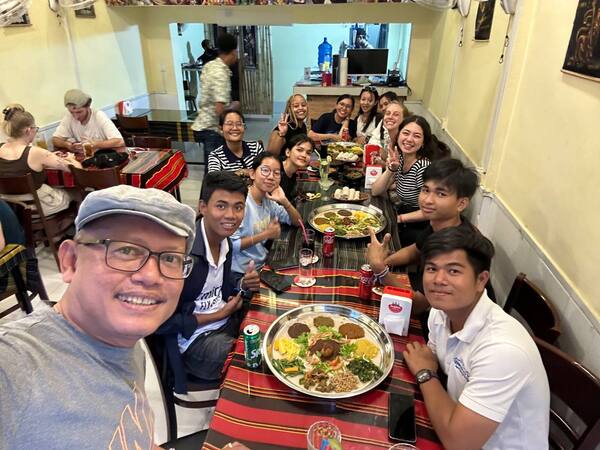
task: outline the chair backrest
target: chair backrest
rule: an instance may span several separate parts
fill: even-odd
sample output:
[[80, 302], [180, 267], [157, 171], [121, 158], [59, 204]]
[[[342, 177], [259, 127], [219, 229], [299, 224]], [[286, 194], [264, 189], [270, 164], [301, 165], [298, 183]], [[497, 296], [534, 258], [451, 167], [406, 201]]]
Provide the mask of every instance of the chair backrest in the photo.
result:
[[555, 448], [594, 449], [600, 441], [600, 408], [597, 403], [600, 398], [600, 379], [585, 367], [563, 351], [539, 338], [534, 337], [548, 377], [551, 395], [550, 428], [550, 442]]
[[121, 179], [120, 172], [118, 167], [103, 169], [86, 169], [70, 166], [71, 172], [73, 175], [76, 185], [79, 187], [83, 194], [89, 189], [97, 190], [115, 186], [121, 184]]
[[117, 115], [117, 122], [119, 127], [123, 130], [128, 133], [143, 132], [149, 132], [149, 124], [147, 116], [133, 117]]
[[535, 336], [540, 338], [552, 344], [561, 335], [560, 319], [554, 307], [541, 290], [530, 281], [529, 281], [524, 273], [519, 273], [515, 279], [504, 306], [504, 310], [509, 313], [514, 309], [525, 321]]
[[137, 147], [150, 148], [168, 149], [172, 148], [171, 145], [171, 137], [145, 136], [133, 136], [133, 145]]

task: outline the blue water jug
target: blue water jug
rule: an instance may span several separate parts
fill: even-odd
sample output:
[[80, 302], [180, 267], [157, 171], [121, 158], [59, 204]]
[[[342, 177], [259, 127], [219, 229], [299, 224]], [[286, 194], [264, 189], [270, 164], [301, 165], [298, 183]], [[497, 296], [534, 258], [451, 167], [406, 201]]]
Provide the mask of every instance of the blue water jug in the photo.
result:
[[332, 56], [332, 45], [328, 42], [326, 36], [323, 41], [318, 47], [318, 63], [320, 68], [322, 67], [321, 65], [326, 63], [331, 70]]

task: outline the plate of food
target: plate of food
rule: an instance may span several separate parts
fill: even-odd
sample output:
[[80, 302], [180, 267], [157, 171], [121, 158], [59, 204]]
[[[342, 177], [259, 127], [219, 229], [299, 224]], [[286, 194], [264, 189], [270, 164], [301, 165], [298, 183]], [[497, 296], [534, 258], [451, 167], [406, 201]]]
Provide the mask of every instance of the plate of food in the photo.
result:
[[362, 202], [368, 199], [369, 197], [368, 193], [361, 192], [352, 188], [346, 187], [336, 189], [332, 197], [337, 200], [349, 202]]
[[346, 203], [339, 203], [337, 204], [330, 204], [319, 207], [311, 211], [308, 220], [309, 224], [316, 230], [322, 233], [329, 227], [334, 227], [336, 237], [346, 239], [356, 239], [368, 237], [370, 233], [368, 228], [373, 228], [376, 234], [384, 230], [387, 224], [386, 219], [381, 210], [372, 206], [368, 206]]
[[351, 182], [355, 182], [360, 180], [364, 178], [364, 174], [362, 170], [349, 168], [348, 170], [344, 171], [343, 175], [345, 179]]
[[351, 153], [358, 156], [360, 158], [363, 154], [363, 147], [357, 143], [351, 142], [334, 142], [327, 145], [327, 153], [335, 160], [339, 153]]
[[272, 373], [282, 382], [293, 389], [311, 396], [330, 399], [348, 398], [364, 393], [374, 388], [388, 376], [394, 363], [394, 352], [392, 340], [389, 335], [377, 322], [366, 315], [345, 306], [326, 304], [315, 304], [298, 307], [279, 317], [269, 328], [263, 337], [262, 350], [263, 357]]

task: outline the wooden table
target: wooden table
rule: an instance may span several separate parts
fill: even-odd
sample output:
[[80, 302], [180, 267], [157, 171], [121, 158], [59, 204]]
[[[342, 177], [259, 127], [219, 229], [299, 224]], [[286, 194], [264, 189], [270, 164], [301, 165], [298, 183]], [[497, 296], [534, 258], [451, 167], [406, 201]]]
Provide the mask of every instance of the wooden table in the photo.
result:
[[[387, 449], [393, 444], [388, 438], [388, 426], [387, 422], [389, 393], [414, 393], [417, 427], [417, 446], [422, 450], [442, 449], [429, 420], [423, 399], [413, 376], [403, 362], [402, 352], [409, 340], [423, 341], [419, 322], [412, 319], [408, 337], [392, 336], [395, 354], [395, 362], [390, 376], [374, 389], [362, 395], [342, 400], [327, 400], [305, 395], [288, 387], [271, 374], [265, 363], [257, 370], [249, 370], [245, 364], [243, 335], [239, 338], [230, 359], [221, 392], [203, 449], [215, 450], [234, 440], [240, 441], [253, 450], [273, 450], [287, 448], [306, 449], [306, 430], [317, 420], [330, 420], [341, 429], [343, 450]], [[349, 241], [336, 239], [336, 256], [329, 260], [321, 259], [314, 270], [317, 282], [312, 288], [293, 287], [279, 296], [262, 284], [259, 293], [252, 298], [249, 309], [241, 329], [248, 324], [258, 324], [263, 335], [276, 318], [297, 306], [319, 303], [336, 304], [351, 307], [377, 320], [380, 301], [375, 296], [366, 302], [358, 298], [359, 268], [364, 262], [365, 240]], [[291, 254], [296, 255], [300, 242], [298, 229], [285, 230], [273, 246], [268, 263], [272, 264], [286, 260]], [[298, 206], [304, 218], [318, 203], [309, 202]], [[394, 208], [385, 201], [373, 198], [373, 204], [379, 202], [384, 211]], [[297, 267], [279, 272], [283, 274], [296, 275]], [[405, 286], [409, 287], [407, 275], [399, 275]], [[300, 188], [313, 189], [311, 184], [300, 183]], [[390, 230], [395, 230], [395, 221], [391, 220]], [[320, 243], [316, 243], [316, 251], [320, 255]]]
[[[173, 149], [153, 150], [146, 150], [141, 148], [134, 147], [126, 149], [130, 152], [130, 160], [121, 171], [122, 182], [135, 187], [146, 188], [155, 188], [170, 192], [177, 189], [179, 185], [188, 175], [188, 169], [182, 152]], [[46, 168], [47, 183], [52, 186], [71, 188], [75, 186], [73, 177], [70, 173]]]

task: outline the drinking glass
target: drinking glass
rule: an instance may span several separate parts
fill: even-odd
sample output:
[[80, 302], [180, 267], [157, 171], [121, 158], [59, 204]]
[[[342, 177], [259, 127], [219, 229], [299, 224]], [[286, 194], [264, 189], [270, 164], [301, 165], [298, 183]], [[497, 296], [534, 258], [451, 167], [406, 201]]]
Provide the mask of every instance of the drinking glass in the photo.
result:
[[410, 444], [404, 443], [399, 443], [389, 447], [389, 449], [387, 450], [419, 450], [418, 447], [415, 446]]
[[312, 263], [318, 262], [319, 258], [315, 251], [315, 231], [311, 229], [306, 229], [306, 236], [303, 232], [302, 237], [302, 243], [301, 248], [305, 248], [310, 250], [313, 252]]
[[[323, 440], [326, 439], [333, 444], [338, 444], [337, 448], [341, 448], [342, 435], [338, 427], [332, 423], [327, 421], [319, 421], [312, 424], [308, 430], [307, 435], [307, 446], [308, 450], [320, 450], [323, 446]], [[335, 448], [337, 446], [329, 444], [331, 448]]]
[[312, 269], [313, 251], [307, 248], [301, 248], [299, 254], [299, 272], [297, 277], [295, 277], [294, 282], [297, 286], [302, 287], [309, 287], [315, 284], [316, 280], [313, 276]]

